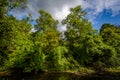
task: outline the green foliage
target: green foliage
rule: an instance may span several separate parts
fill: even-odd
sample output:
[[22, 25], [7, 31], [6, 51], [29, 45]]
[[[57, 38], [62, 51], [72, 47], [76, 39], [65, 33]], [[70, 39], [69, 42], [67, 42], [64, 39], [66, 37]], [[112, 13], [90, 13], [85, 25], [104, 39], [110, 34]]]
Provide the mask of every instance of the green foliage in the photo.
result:
[[53, 70], [64, 70], [68, 63], [68, 61], [66, 59], [65, 54], [67, 51], [68, 50], [64, 47], [61, 46], [54, 48], [48, 56], [47, 54], [47, 64], [48, 62], [47, 66], [48, 64], [48, 69]]
[[3, 19], [7, 17], [6, 14], [10, 12], [9, 11], [15, 8], [25, 8], [26, 6], [27, 0], [0, 0], [0, 19]]
[[11, 46], [15, 43], [13, 41], [15, 37], [15, 34], [16, 36], [17, 32], [12, 32], [15, 31], [15, 26], [16, 24], [12, 22], [14, 22], [14, 18], [11, 17], [5, 20], [0, 20], [1, 25], [0, 26], [0, 45], [1, 43], [0, 48], [0, 54], [1, 52], [0, 56], [2, 56], [3, 61], [2, 59], [3, 62], [0, 63], [2, 64], [4, 61], [5, 58], [7, 58], [7, 54], [12, 52], [12, 49], [14, 49], [14, 46]]
[[37, 31], [41, 31], [45, 32], [50, 29], [57, 30], [58, 21], [53, 19], [52, 16], [48, 13], [42, 10], [40, 10], [39, 13], [40, 13], [40, 17], [36, 20], [37, 24], [35, 27], [35, 28]]
[[119, 56], [120, 58], [120, 28], [114, 25], [110, 24], [103, 24], [103, 26], [101, 28], [100, 32], [100, 36], [101, 36], [104, 43], [108, 45], [113, 47], [117, 53], [117, 57], [115, 57], [114, 61], [113, 59], [114, 63], [114, 64], [119, 65], [120, 65], [119, 63], [120, 59]]
[[[30, 67], [29, 67], [28, 71], [30, 69], [32, 71], [45, 70], [46, 66], [45, 67], [45, 62], [46, 56], [43, 50], [45, 49], [43, 49], [45, 45], [46, 44], [42, 42], [44, 39], [43, 34], [39, 33], [32, 33], [31, 36], [31, 40], [32, 40], [34, 45], [33, 46], [33, 52], [32, 52], [30, 57], [28, 58], [32, 60], [28, 61], [31, 63], [28, 63], [32, 66]], [[27, 69], [27, 68], [26, 67], [26, 69]]]
[[70, 10], [70, 14], [62, 21], [63, 25], [66, 25], [67, 29], [64, 33], [64, 37], [62, 39], [61, 37], [61, 33], [57, 30], [58, 26], [58, 21], [53, 19], [51, 15], [43, 10], [39, 11], [40, 15], [38, 19], [36, 19], [36, 25], [34, 26], [35, 32], [31, 32], [31, 26], [30, 22], [32, 21], [31, 15], [28, 16], [28, 17], [21, 20], [17, 20], [15, 17], [6, 15], [8, 12], [7, 8], [8, 9], [16, 8], [18, 6], [22, 6], [20, 5], [25, 4], [26, 0], [16, 0], [18, 1], [12, 0], [1, 0], [0, 3], [0, 62], [0, 71], [3, 70], [8, 70], [26, 72], [48, 71], [58, 71], [75, 70], [79, 71], [86, 70], [86, 69], [82, 67], [88, 67], [90, 66], [95, 68], [108, 67], [119, 67], [120, 65], [119, 60], [120, 62], [120, 28], [114, 25], [109, 24], [105, 24], [101, 27], [100, 34], [95, 31], [92, 27], [91, 22], [85, 17], [86, 13], [87, 12], [80, 7], [82, 6], [76, 6], [75, 8], [71, 8]]
[[[9, 17], [7, 21], [6, 19], [6, 26], [5, 23], [2, 24], [4, 24], [1, 28], [4, 33], [2, 33], [3, 35], [1, 37], [1, 41], [0, 41], [2, 45], [1, 48], [2, 46], [2, 50], [1, 50], [3, 55], [7, 56], [5, 58], [3, 57], [5, 60], [5, 65], [10, 68], [12, 67], [13, 68], [19, 68], [19, 67], [21, 68], [24, 64], [22, 66], [23, 59], [24, 61], [23, 56], [25, 56], [31, 49], [31, 41], [29, 40], [30, 34], [29, 34], [31, 29], [30, 26], [31, 25], [26, 23], [26, 22], [15, 20], [17, 19], [11, 18], [9, 20]], [[4, 48], [6, 47], [8, 49], [3, 49]], [[2, 44], [4, 40], [4, 42], [6, 43]], [[2, 27], [3, 27], [5, 28], [2, 29]]]
[[69, 49], [69, 53], [71, 53], [74, 59], [81, 63], [82, 66], [84, 64], [82, 63], [84, 59], [81, 58], [85, 58], [85, 50], [83, 48], [84, 43], [82, 42], [84, 41], [86, 36], [90, 34], [92, 34], [93, 30], [90, 22], [85, 18], [85, 14], [86, 14], [85, 10], [82, 10], [81, 6], [76, 6], [75, 8], [71, 8], [70, 11], [71, 12], [62, 22], [64, 25], [65, 23], [67, 27], [67, 31], [65, 33], [66, 42]]
[[84, 62], [90, 65], [94, 65], [98, 67], [98, 66], [102, 67], [107, 66], [112, 66], [115, 64], [110, 61], [116, 57], [116, 52], [114, 48], [110, 46], [104, 44], [102, 41], [101, 37], [97, 36], [93, 36], [89, 35], [91, 36], [87, 36], [85, 42], [84, 41], [85, 44], [83, 48], [85, 48], [86, 52], [86, 58], [84, 60], [87, 62]]
[[108, 24], [104, 24], [101, 29], [100, 31], [100, 35], [101, 35], [103, 40], [105, 44], [115, 47], [118, 53], [120, 53], [119, 49], [120, 50], [118, 47], [120, 47], [119, 43], [120, 45], [120, 35], [119, 37], [120, 33], [120, 28], [114, 25]]

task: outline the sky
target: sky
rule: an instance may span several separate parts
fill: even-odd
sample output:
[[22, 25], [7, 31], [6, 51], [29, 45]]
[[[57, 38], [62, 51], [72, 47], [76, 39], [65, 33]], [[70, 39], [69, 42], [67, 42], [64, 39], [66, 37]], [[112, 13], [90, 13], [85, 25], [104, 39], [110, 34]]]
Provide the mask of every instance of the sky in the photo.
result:
[[[54, 19], [59, 20], [60, 23], [70, 12], [69, 11], [69, 9], [74, 7], [78, 5], [81, 5], [83, 9], [85, 9], [87, 11], [87, 15], [86, 15], [88, 19], [89, 19], [91, 23], [92, 21], [93, 28], [99, 30], [102, 25], [102, 24], [107, 23], [116, 24], [114, 25], [119, 25], [120, 23], [120, 0], [28, 0], [27, 7], [26, 9], [22, 10], [15, 10], [11, 11], [11, 15], [12, 14], [19, 19], [21, 19], [28, 15], [28, 14], [32, 14], [33, 18], [34, 19], [38, 18], [40, 16], [38, 12], [41, 8], [42, 9], [48, 12], [52, 15]], [[62, 26], [62, 24], [59, 24], [59, 28], [57, 28], [61, 31], [65, 31], [66, 30], [65, 26]]]

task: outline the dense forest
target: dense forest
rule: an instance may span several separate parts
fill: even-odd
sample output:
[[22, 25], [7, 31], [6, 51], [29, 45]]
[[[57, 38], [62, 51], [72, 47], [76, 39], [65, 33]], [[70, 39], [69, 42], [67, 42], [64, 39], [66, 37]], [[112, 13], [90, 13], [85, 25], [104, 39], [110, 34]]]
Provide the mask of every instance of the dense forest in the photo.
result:
[[[77, 6], [73, 8], [70, 8], [70, 14], [68, 14], [66, 18], [62, 20], [62, 24], [66, 26], [67, 30], [64, 32], [60, 32], [58, 29], [58, 24], [59, 24], [58, 20], [53, 19], [53, 17], [47, 12], [43, 10], [39, 10], [39, 12], [40, 16], [35, 20], [36, 24], [36, 25], [32, 26], [31, 21], [32, 23], [32, 14], [27, 17], [26, 17], [21, 20], [16, 19], [13, 15], [9, 15], [9, 11], [15, 8], [25, 8], [26, 2], [25, 0], [0, 0], [0, 71], [5, 71], [10, 70], [12, 71], [19, 70], [23, 72], [30, 72], [35, 71], [33, 72], [42, 71], [56, 71], [79, 70], [82, 68], [92, 67], [95, 69], [110, 68], [114, 68], [118, 67], [120, 70], [120, 27], [109, 23], [106, 23], [102, 25], [100, 31], [94, 30], [91, 23], [86, 17], [86, 13], [88, 13], [84, 10], [83, 10], [81, 6]], [[34, 29], [34, 31], [31, 30]]]

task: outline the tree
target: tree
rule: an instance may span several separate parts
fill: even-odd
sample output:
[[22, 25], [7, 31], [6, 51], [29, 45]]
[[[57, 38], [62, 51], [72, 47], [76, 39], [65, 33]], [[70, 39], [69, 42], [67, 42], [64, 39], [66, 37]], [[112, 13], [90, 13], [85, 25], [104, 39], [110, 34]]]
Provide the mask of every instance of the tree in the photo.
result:
[[74, 56], [74, 60], [75, 59], [79, 62], [81, 62], [80, 57], [84, 57], [79, 55], [83, 54], [82, 53], [84, 54], [83, 50], [84, 52], [83, 47], [82, 49], [84, 43], [82, 42], [85, 40], [85, 36], [89, 34], [92, 34], [92, 30], [93, 32], [91, 24], [88, 20], [88, 19], [85, 18], [86, 13], [85, 10], [82, 9], [81, 6], [76, 6], [75, 8], [71, 8], [70, 10], [70, 14], [62, 21], [63, 25], [66, 25], [67, 29], [65, 32], [65, 39], [67, 43], [67, 47], [69, 47], [69, 53], [70, 53]]
[[[40, 16], [37, 20], [37, 25], [35, 26], [36, 32], [32, 34], [34, 34], [34, 36], [37, 36], [34, 40], [35, 44], [37, 42], [37, 44], [34, 45], [39, 48], [41, 48], [42, 52], [42, 53], [45, 57], [44, 61], [42, 65], [43, 66], [45, 66], [44, 69], [51, 70], [61, 70], [70, 69], [70, 67], [74, 68], [76, 67], [72, 67], [74, 66], [70, 64], [70, 60], [71, 61], [74, 63], [76, 62], [74, 61], [73, 61], [71, 57], [69, 58], [68, 59], [66, 55], [67, 51], [67, 48], [65, 46], [61, 46], [59, 43], [60, 39], [60, 33], [57, 29], [57, 25], [58, 21], [54, 20], [50, 14], [42, 10], [38, 11], [40, 12]], [[35, 50], [38, 52], [39, 52], [39, 50]], [[39, 46], [36, 46], [37, 45]]]
[[[20, 21], [21, 20], [18, 20], [14, 17], [10, 15], [7, 15], [12, 9], [25, 8], [27, 0], [0, 0], [0, 24], [1, 22], [0, 29], [0, 45], [1, 43], [0, 48], [0, 61], [1, 59], [0, 65], [4, 67], [2, 68], [13, 69], [19, 69], [21, 70], [22, 68], [22, 71], [29, 68], [27, 65], [30, 63], [32, 63], [32, 60], [30, 62], [31, 57], [33, 49], [33, 44], [31, 40], [30, 41], [30, 37], [31, 25], [27, 22], [30, 22], [26, 20], [28, 19], [24, 20], [24, 19]], [[25, 61], [29, 60], [29, 63]]]
[[103, 67], [107, 67], [114, 66], [115, 60], [114, 62], [114, 58], [118, 55], [117, 54], [114, 48], [110, 46], [105, 44], [102, 42], [102, 38], [98, 35], [90, 35], [86, 36], [86, 38], [84, 42], [85, 43], [83, 47], [85, 51], [85, 52], [81, 58], [85, 58], [83, 59], [85, 64], [88, 66], [89, 64], [89, 66], [93, 66], [97, 68]]
[[49, 30], [50, 29], [57, 30], [58, 21], [53, 19], [51, 15], [43, 10], [39, 10], [40, 16], [37, 20], [36, 19], [37, 25], [35, 27], [36, 30], [40, 32], [42, 31], [45, 32]]
[[120, 28], [114, 25], [110, 24], [103, 24], [100, 30], [100, 35], [102, 38], [103, 42], [107, 45], [112, 46], [114, 49], [115, 47], [116, 53], [117, 51], [117, 56], [114, 61], [118, 62], [116, 64], [116, 65], [120, 65], [119, 63], [120, 59], [119, 56], [120, 58], [120, 47], [119, 49], [120, 45]]
[[17, 7], [25, 7], [26, 5], [27, 0], [0, 0], [0, 19], [1, 19], [5, 18], [7, 13], [12, 9], [16, 8]]
[[52, 50], [50, 49], [59, 45], [59, 37], [60, 33], [57, 29], [57, 27], [58, 21], [53, 19], [51, 15], [48, 13], [42, 10], [39, 11], [39, 12], [41, 16], [37, 19], [37, 25], [35, 26], [36, 32], [37, 33], [39, 33], [43, 34], [43, 39], [45, 39], [41, 41], [43, 41], [44, 44], [45, 42], [44, 49], [45, 51], [49, 51]]
[[24, 57], [25, 55], [30, 53], [32, 49], [31, 50], [32, 46], [31, 48], [32, 44], [30, 40], [29, 41], [30, 35], [31, 25], [23, 21], [16, 20], [14, 17], [9, 17], [8, 19], [4, 20], [3, 21], [1, 26], [0, 27], [0, 32], [1, 34], [0, 39], [1, 37], [0, 42], [2, 45], [0, 46], [1, 50], [0, 50], [2, 54], [3, 64], [4, 66], [5, 64], [4, 68], [11, 69], [24, 69], [24, 67], [25, 67], [23, 63], [24, 63]]
[[[53, 19], [51, 15], [48, 13], [42, 10], [40, 10], [39, 13], [40, 13], [40, 17], [38, 18], [36, 22], [37, 22], [37, 25], [35, 27], [36, 32], [34, 33], [36, 37], [36, 40], [33, 41], [37, 42], [36, 41], [40, 44], [37, 44], [38, 46], [36, 47], [40, 47], [39, 45], [41, 45], [41, 47], [43, 54], [46, 56], [46, 59], [44, 63], [45, 65], [46, 63], [47, 69], [51, 69], [52, 67], [54, 68], [54, 66], [53, 66], [54, 64], [52, 61], [52, 59], [53, 55], [52, 57], [53, 52], [52, 52], [54, 48], [58, 47], [59, 45], [59, 37], [60, 33], [57, 29], [57, 27], [58, 21]], [[38, 35], [40, 36], [37, 36]], [[35, 45], [36, 46], [36, 43]]]
[[8, 18], [4, 20], [5, 19], [1, 20], [0, 21], [1, 25], [0, 26], [0, 45], [1, 43], [0, 47], [0, 51], [1, 55], [0, 53], [2, 60], [0, 61], [4, 61], [0, 63], [3, 64], [3, 63], [5, 60], [6, 58], [7, 60], [7, 54], [11, 53], [11, 49], [15, 49], [14, 48], [12, 45], [15, 43], [11, 42], [14, 40], [16, 33], [12, 31], [15, 31], [17, 29], [15, 28], [16, 26], [15, 27], [16, 23], [14, 23], [15, 18], [11, 16], [12, 17], [8, 17]]

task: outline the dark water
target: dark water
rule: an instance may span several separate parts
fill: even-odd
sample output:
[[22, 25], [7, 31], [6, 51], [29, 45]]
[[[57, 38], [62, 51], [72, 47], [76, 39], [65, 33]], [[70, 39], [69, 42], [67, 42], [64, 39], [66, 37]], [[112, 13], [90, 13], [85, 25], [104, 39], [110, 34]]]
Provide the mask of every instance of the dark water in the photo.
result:
[[15, 74], [11, 76], [5, 76], [7, 77], [3, 76], [5, 77], [0, 77], [0, 80], [120, 80], [120, 79], [113, 76], [105, 76], [99, 75], [101, 76], [95, 75], [90, 75], [82, 76], [69, 73], [40, 73], [38, 74], [29, 74], [15, 75]]

